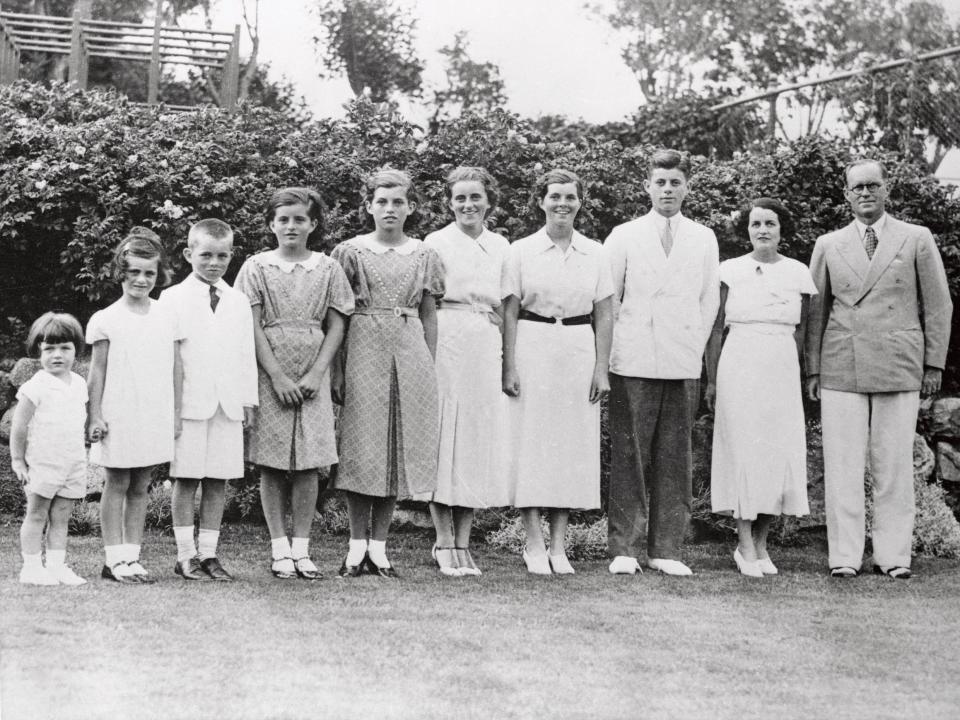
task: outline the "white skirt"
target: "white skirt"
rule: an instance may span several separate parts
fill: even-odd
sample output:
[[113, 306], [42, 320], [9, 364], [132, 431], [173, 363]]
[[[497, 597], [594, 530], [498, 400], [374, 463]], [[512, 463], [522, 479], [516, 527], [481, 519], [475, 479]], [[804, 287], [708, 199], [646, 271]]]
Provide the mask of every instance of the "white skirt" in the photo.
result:
[[793, 326], [773, 324], [745, 324], [732, 324], [723, 347], [718, 368], [711, 479], [712, 511], [743, 519], [756, 519], [758, 514], [802, 516], [808, 514], [805, 429], [798, 358]]
[[510, 419], [510, 472], [514, 507], [548, 507], [582, 509], [600, 508], [600, 404], [588, 402], [595, 363], [594, 335], [590, 325], [567, 326], [530, 321], [518, 321], [515, 356], [520, 383], [520, 397], [508, 400]]
[[502, 393], [501, 374], [501, 335], [499, 327], [492, 323], [488, 314], [441, 308], [438, 312], [438, 343], [436, 360], [439, 396], [440, 424], [437, 481], [437, 489], [433, 494], [415, 496], [416, 499], [431, 500], [445, 505], [474, 508], [508, 506], [511, 500], [506, 458], [506, 396]]

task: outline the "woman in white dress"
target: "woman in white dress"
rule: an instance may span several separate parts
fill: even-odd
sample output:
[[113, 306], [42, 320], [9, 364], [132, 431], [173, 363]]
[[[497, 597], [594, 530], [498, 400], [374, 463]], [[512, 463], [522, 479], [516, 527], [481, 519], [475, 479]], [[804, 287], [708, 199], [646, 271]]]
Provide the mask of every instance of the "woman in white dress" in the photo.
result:
[[[504, 311], [503, 391], [509, 396], [511, 437], [510, 478], [513, 485], [513, 505], [521, 510], [527, 543], [522, 555], [530, 574], [573, 574], [565, 552], [565, 535], [570, 508], [591, 509], [600, 507], [600, 398], [609, 392], [608, 369], [612, 330], [612, 278], [600, 244], [574, 231], [574, 221], [583, 199], [582, 181], [572, 172], [553, 169], [537, 179], [534, 198], [547, 219], [543, 229], [510, 245], [503, 281]], [[545, 547], [540, 524], [540, 508], [549, 508], [550, 520], [549, 552]]]
[[[739, 235], [749, 237], [752, 253], [720, 263], [721, 305], [707, 349], [707, 404], [715, 409], [711, 483], [712, 511], [733, 516], [737, 522], [739, 544], [733, 555], [741, 574], [754, 577], [778, 573], [767, 551], [767, 535], [772, 522], [777, 515], [808, 515], [805, 430], [799, 362], [810, 296], [817, 292], [806, 265], [778, 254], [780, 239], [788, 239], [794, 232], [793, 218], [779, 201], [759, 197], [741, 211], [736, 226]], [[730, 329], [723, 341], [725, 327]]]
[[444, 267], [445, 293], [438, 310], [437, 372], [440, 406], [440, 432], [437, 489], [428, 499], [437, 534], [433, 554], [441, 573], [449, 576], [480, 575], [468, 548], [475, 508], [510, 505], [503, 442], [506, 400], [501, 391], [501, 337], [502, 319], [500, 281], [509, 243], [505, 238], [485, 228], [484, 223], [498, 200], [498, 184], [483, 167], [457, 167], [447, 176], [445, 192], [456, 221], [427, 236], [424, 243], [438, 252]]

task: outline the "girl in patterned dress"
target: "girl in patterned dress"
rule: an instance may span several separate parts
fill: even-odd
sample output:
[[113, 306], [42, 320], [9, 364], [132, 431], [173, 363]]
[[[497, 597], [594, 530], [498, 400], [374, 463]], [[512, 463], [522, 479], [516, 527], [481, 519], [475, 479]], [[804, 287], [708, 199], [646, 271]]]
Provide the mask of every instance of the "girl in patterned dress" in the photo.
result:
[[[284, 188], [272, 194], [265, 215], [278, 247], [247, 258], [236, 279], [235, 286], [250, 298], [259, 375], [259, 405], [256, 425], [248, 440], [247, 459], [259, 467], [262, 508], [271, 538], [274, 576], [281, 579], [301, 578], [314, 581], [322, 576], [308, 554], [309, 537], [318, 493], [317, 469], [337, 462], [328, 368], [343, 339], [347, 317], [353, 310], [353, 294], [340, 266], [321, 253], [310, 250], [307, 244], [322, 237], [322, 200], [315, 191], [305, 188]], [[284, 514], [288, 496], [293, 516], [292, 543], [287, 537]]]
[[[404, 222], [416, 207], [414, 186], [408, 174], [384, 168], [366, 180], [363, 195], [365, 208], [375, 222], [375, 232], [347, 240], [334, 249], [332, 256], [343, 266], [356, 300], [356, 311], [351, 319], [342, 359], [342, 379], [334, 379], [343, 408], [341, 416], [340, 465], [334, 486], [347, 492], [351, 536], [348, 552], [339, 573], [343, 577], [354, 577], [365, 571], [385, 577], [397, 577], [386, 555], [385, 544], [396, 500], [436, 490], [438, 435], [438, 396], [434, 360], [437, 337], [436, 298], [443, 294], [443, 271], [437, 252], [403, 233]], [[371, 527], [369, 543], [367, 537], [368, 523]]]

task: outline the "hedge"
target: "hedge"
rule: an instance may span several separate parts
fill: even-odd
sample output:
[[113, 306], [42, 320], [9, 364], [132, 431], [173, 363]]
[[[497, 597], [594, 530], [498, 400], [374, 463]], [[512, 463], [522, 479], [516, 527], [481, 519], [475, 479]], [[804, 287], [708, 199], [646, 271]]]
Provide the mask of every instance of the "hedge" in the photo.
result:
[[[247, 255], [269, 246], [272, 239], [261, 213], [270, 189], [299, 183], [317, 187], [328, 204], [325, 250], [368, 227], [357, 193], [362, 176], [385, 163], [408, 170], [416, 179], [423, 202], [407, 231], [420, 236], [449, 222], [442, 195], [444, 173], [457, 164], [485, 165], [501, 182], [502, 198], [492, 217], [492, 228], [514, 240], [539, 228], [540, 216], [530, 203], [529, 187], [543, 169], [562, 165], [580, 173], [588, 189], [578, 229], [600, 240], [616, 225], [648, 210], [650, 200], [641, 187], [651, 146], [623, 146], [624, 132], [576, 122], [576, 133], [543, 132], [531, 121], [503, 111], [451, 121], [431, 135], [365, 101], [352, 103], [345, 119], [300, 124], [264, 108], [246, 107], [231, 115], [213, 107], [185, 114], [135, 106], [111, 92], [42, 87], [22, 81], [0, 89], [0, 317], [27, 322], [51, 307], [73, 311], [83, 320], [118, 294], [107, 272], [111, 250], [133, 224], [152, 226], [169, 245], [178, 274], [185, 272], [179, 251], [191, 223], [203, 217], [221, 217], [236, 229], [237, 250], [229, 280]], [[782, 247], [783, 253], [807, 262], [816, 236], [850, 221], [850, 215], [841, 191], [842, 167], [853, 155], [883, 158], [893, 178], [889, 209], [901, 218], [926, 224], [937, 235], [954, 294], [960, 289], [960, 200], [925, 171], [897, 155], [823, 136], [811, 136], [722, 160], [696, 157], [684, 213], [716, 230], [724, 258], [744, 253], [749, 245], [731, 234], [730, 217], [745, 199], [762, 194], [782, 198], [799, 218], [799, 233]], [[951, 390], [960, 385], [957, 361], [960, 338], [954, 337], [947, 379]]]

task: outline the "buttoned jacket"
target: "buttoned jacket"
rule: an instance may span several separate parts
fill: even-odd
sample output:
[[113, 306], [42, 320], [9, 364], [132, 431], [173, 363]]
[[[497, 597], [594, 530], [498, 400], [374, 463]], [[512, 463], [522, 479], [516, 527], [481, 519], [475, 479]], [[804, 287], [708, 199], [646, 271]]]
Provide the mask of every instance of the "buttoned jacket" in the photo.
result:
[[811, 261], [811, 273], [820, 295], [812, 297], [805, 352], [807, 375], [819, 375], [821, 387], [833, 390], [864, 393], [920, 390], [924, 366], [944, 368], [951, 326], [952, 304], [942, 260], [931, 232], [925, 227], [904, 222], [887, 215], [873, 258], [869, 259], [855, 223], [817, 238]]
[[221, 281], [216, 285], [220, 299], [215, 312], [210, 308], [209, 285], [191, 275], [182, 282], [161, 293], [160, 302], [175, 312], [179, 326], [184, 338], [180, 346], [183, 374], [181, 416], [185, 419], [207, 420], [215, 414], [219, 405], [230, 420], [243, 420], [243, 407], [258, 406], [257, 368], [254, 344], [252, 313], [248, 297]]
[[673, 229], [673, 244], [669, 256], [664, 253], [658, 228], [652, 213], [615, 227], [603, 245], [611, 266], [614, 285], [615, 319], [610, 371], [621, 376], [660, 379], [700, 379], [703, 352], [719, 307], [719, 254], [715, 234], [710, 228], [680, 216]]

